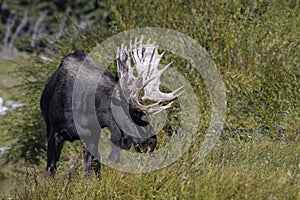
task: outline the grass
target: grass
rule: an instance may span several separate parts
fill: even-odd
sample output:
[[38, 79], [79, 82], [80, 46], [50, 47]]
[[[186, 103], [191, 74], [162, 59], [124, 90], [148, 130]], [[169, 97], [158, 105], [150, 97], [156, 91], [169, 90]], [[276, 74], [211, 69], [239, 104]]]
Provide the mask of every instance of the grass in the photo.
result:
[[[16, 85], [21, 81], [12, 76], [12, 74], [16, 68], [26, 61], [22, 56], [22, 58], [20, 57], [21, 58], [16, 58], [13, 60], [11, 60], [0, 58], [0, 97], [4, 99], [5, 100], [11, 100], [18, 91], [12, 87]], [[10, 165], [6, 166], [2, 166], [0, 172], [0, 192], [9, 189], [9, 183], [10, 185], [12, 180], [9, 177], [7, 180], [7, 176], [12, 173], [13, 170], [12, 170]], [[4, 127], [0, 125], [0, 148], [4, 146], [7, 146], [12, 144], [14, 140], [10, 137], [9, 136], [8, 130]], [[2, 120], [1, 118], [3, 118], [1, 115], [0, 120]]]
[[[13, 165], [20, 173], [13, 174], [18, 181], [8, 194], [3, 194], [1, 198], [23, 199], [194, 199], [300, 199], [300, 132], [299, 101], [300, 97], [299, 86], [300, 69], [299, 64], [299, 16], [300, 4], [296, 1], [277, 2], [263, 1], [197, 1], [191, 3], [181, 0], [177, 0], [171, 4], [154, 1], [150, 4], [142, 3], [137, 4], [127, 0], [108, 1], [112, 17], [111, 30], [113, 34], [134, 28], [147, 27], [161, 27], [173, 29], [188, 35], [201, 44], [216, 63], [227, 89], [227, 113], [223, 136], [227, 139], [219, 143], [204, 160], [197, 160], [199, 146], [195, 145], [191, 150], [170, 166], [155, 172], [144, 174], [133, 174], [125, 173], [102, 166], [102, 181], [94, 179], [87, 181], [84, 174], [80, 148], [64, 148], [63, 158], [59, 165], [59, 169], [54, 179], [42, 180], [45, 154], [40, 148], [32, 148], [45, 143], [45, 131], [38, 106], [41, 90], [50, 74], [59, 64], [59, 59], [49, 62], [34, 62], [23, 69], [21, 76], [25, 81], [23, 93], [17, 96], [29, 105], [7, 119], [13, 121], [8, 124], [6, 133], [17, 140], [12, 158], [17, 158], [17, 164]], [[55, 46], [54, 58], [60, 58], [75, 49], [91, 49], [96, 41], [100, 42], [109, 36], [99, 28], [89, 37], [67, 37]], [[194, 70], [183, 70], [185, 77], [189, 78], [194, 89], [199, 97], [200, 110], [204, 116], [210, 116], [205, 102], [209, 102], [209, 95], [203, 90], [204, 84]], [[39, 165], [24, 165], [23, 160], [29, 160], [41, 156], [43, 160]], [[11, 68], [2, 60], [0, 68], [6, 72]], [[205, 132], [207, 120], [202, 120], [206, 122], [200, 125], [198, 132]], [[72, 166], [81, 163], [78, 169], [74, 170]], [[160, 142], [160, 149], [165, 144]], [[8, 79], [13, 83], [15, 79]], [[177, 63], [182, 63], [177, 59]]]
[[53, 199], [54, 197], [58, 199], [102, 199], [300, 199], [300, 163], [298, 155], [300, 155], [300, 148], [299, 141], [277, 141], [266, 139], [259, 139], [249, 142], [241, 142], [231, 139], [218, 143], [216, 146], [204, 160], [197, 160], [196, 151], [192, 150], [170, 166], [154, 172], [142, 174], [132, 174], [122, 172], [103, 166], [102, 171], [102, 180], [93, 179], [87, 180], [83, 172], [82, 165], [76, 170], [69, 166], [74, 166], [75, 163], [80, 162], [79, 158], [74, 158], [60, 163], [59, 170], [54, 179], [42, 180], [42, 171], [31, 168], [27, 168], [27, 175], [26, 179], [17, 183], [11, 194], [5, 197], [16, 199]]
[[[4, 99], [5, 100], [11, 100], [11, 99], [16, 91], [12, 87], [20, 82], [16, 79], [16, 78], [12, 76], [13, 71], [18, 67], [19, 63], [23, 62], [22, 59], [18, 58], [16, 60], [12, 60], [4, 59], [0, 58], [0, 97]], [[0, 148], [6, 145], [10, 142], [7, 141], [7, 130], [5, 130], [5, 128], [0, 125], [0, 138], [1, 136], [0, 144]], [[0, 121], [2, 117], [0, 115]]]
[[[11, 60], [0, 58], [0, 97], [4, 99], [5, 100], [15, 100], [15, 98], [20, 91], [13, 87], [20, 83], [20, 80], [13, 76], [14, 71], [21, 65], [27, 62], [25, 58], [21, 57], [20, 57], [12, 60]], [[0, 147], [1, 147], [7, 144], [6, 139], [5, 141], [7, 130], [6, 131], [5, 128], [0, 125], [0, 134], [1, 138], [0, 143]], [[0, 119], [1, 121], [1, 117], [0, 115]]]
[[11, 60], [0, 58], [0, 96], [6, 98], [12, 97], [12, 89], [9, 89], [20, 82], [21, 81], [15, 78], [12, 74], [17, 67], [23, 64], [24, 64], [25, 60], [22, 58], [17, 58], [13, 60]]

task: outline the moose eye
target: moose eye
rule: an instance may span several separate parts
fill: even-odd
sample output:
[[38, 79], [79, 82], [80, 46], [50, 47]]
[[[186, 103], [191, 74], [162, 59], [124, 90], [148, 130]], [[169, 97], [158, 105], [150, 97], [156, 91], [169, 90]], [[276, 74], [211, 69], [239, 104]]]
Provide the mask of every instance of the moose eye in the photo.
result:
[[130, 107], [129, 110], [130, 116], [134, 123], [139, 126], [146, 126], [150, 123], [147, 120], [147, 118], [144, 112], [134, 108]]

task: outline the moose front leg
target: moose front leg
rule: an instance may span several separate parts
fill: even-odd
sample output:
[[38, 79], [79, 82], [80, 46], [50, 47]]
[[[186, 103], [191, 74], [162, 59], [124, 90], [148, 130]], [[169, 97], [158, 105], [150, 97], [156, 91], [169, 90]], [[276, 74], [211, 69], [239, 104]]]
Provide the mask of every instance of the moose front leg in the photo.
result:
[[101, 174], [100, 175], [101, 165], [100, 158], [100, 154], [98, 150], [98, 144], [100, 137], [100, 131], [98, 130], [88, 130], [88, 133], [85, 133], [84, 137], [82, 137], [82, 139], [84, 143], [83, 147], [85, 164], [85, 170], [88, 176], [90, 175], [90, 170], [93, 169], [97, 178], [100, 178]]
[[111, 144], [112, 150], [108, 158], [109, 160], [114, 161], [117, 163], [120, 161], [120, 151], [122, 140], [122, 135], [120, 129], [116, 126], [118, 125], [112, 125], [107, 128], [109, 128], [111, 132], [111, 136], [110, 141], [111, 139]]
[[84, 143], [83, 148], [84, 156], [85, 166], [85, 170], [89, 177], [90, 173], [90, 170], [93, 169], [97, 178], [101, 178], [101, 174], [100, 172], [101, 168], [100, 155], [98, 151], [95, 153], [97, 154], [96, 157], [87, 149], [94, 148], [95, 148], [93, 143], [93, 145], [90, 144], [88, 148], [87, 146], [88, 145]]

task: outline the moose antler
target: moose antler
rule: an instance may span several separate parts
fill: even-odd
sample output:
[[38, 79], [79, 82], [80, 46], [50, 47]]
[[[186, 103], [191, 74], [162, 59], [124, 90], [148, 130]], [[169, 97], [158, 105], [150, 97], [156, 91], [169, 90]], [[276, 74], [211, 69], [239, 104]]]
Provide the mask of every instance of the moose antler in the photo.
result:
[[[170, 93], [164, 93], [160, 91], [160, 78], [163, 73], [172, 63], [172, 62], [167, 65], [162, 69], [158, 69], [159, 62], [164, 54], [164, 52], [159, 55], [157, 50], [158, 46], [153, 43], [150, 43], [150, 38], [145, 46], [142, 42], [143, 38], [137, 42], [136, 38], [133, 46], [130, 40], [130, 48], [128, 49], [123, 44], [118, 48], [117, 55], [117, 59], [118, 73], [120, 82], [120, 86], [126, 98], [128, 98], [128, 101], [141, 110], [149, 113], [154, 114], [158, 113], [168, 108], [172, 105], [172, 101], [179, 96], [184, 92], [183, 86]], [[147, 106], [142, 103], [146, 100], [156, 102]], [[163, 106], [158, 105], [163, 102], [169, 102], [167, 105]], [[132, 69], [131, 65], [132, 61], [134, 65]], [[144, 91], [142, 97], [140, 97], [142, 91]], [[136, 77], [134, 73], [138, 75]]]

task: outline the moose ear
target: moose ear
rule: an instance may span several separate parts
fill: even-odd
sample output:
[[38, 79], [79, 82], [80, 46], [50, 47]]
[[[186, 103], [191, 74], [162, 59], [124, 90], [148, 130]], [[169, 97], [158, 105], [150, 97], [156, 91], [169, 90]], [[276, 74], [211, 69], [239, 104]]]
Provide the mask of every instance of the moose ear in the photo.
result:
[[142, 111], [138, 109], [133, 106], [131, 105], [133, 104], [129, 104], [129, 113], [131, 118], [136, 125], [141, 126], [146, 126], [150, 123], [147, 120], [146, 114]]

